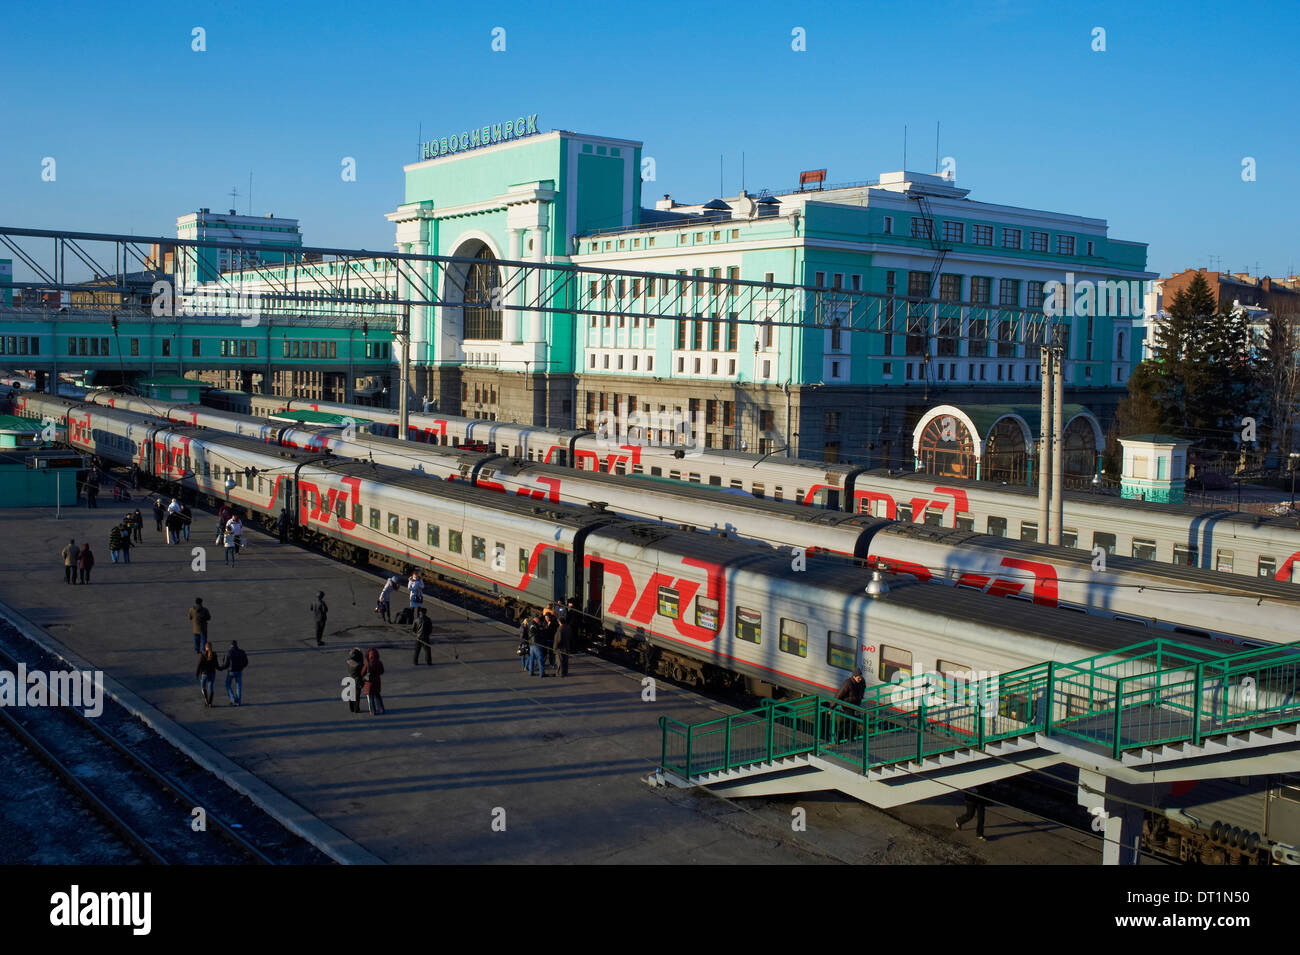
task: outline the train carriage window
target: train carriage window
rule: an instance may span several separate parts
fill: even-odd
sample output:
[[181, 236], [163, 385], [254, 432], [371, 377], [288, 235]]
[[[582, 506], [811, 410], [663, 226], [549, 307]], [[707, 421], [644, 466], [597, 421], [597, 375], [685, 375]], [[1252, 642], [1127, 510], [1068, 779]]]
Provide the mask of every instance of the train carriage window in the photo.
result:
[[352, 523], [359, 525], [364, 521], [362, 505], [353, 502], [352, 509]]
[[721, 486], [721, 477], [716, 475], [710, 475], [708, 478], [708, 482], [710, 486]]
[[673, 470], [668, 473], [671, 480], [681, 480], [681, 472]]
[[807, 625], [803, 622], [786, 618], [780, 618], [779, 650], [804, 658], [807, 658]]
[[520, 573], [528, 573], [528, 568], [529, 558], [528, 551], [524, 548], [519, 548], [518, 551], [519, 566], [518, 568]]
[[751, 493], [753, 497], [760, 499], [764, 498], [765, 494], [765, 488], [763, 484], [755, 482], [751, 487]]
[[1094, 532], [1093, 539], [1093, 544], [1094, 550], [1099, 547], [1103, 549], [1107, 553], [1112, 555], [1116, 554], [1116, 546], [1117, 540], [1114, 534], [1102, 532]]
[[1261, 578], [1271, 578], [1275, 576], [1277, 568], [1276, 559], [1271, 557], [1260, 556], [1258, 563], [1258, 576]]
[[955, 526], [957, 530], [962, 531], [973, 532], [974, 528], [974, 522], [973, 518], [969, 518], [957, 517], [955, 520]]
[[828, 632], [828, 640], [827, 661], [829, 665], [843, 670], [850, 671], [856, 666], [856, 639], [849, 634], [833, 630]]
[[419, 535], [419, 521], [416, 519], [407, 519], [407, 539], [418, 541]]
[[882, 682], [900, 682], [910, 678], [912, 674], [912, 654], [908, 651], [882, 644], [880, 648], [880, 661], [879, 674]]
[[1209, 638], [1209, 634], [1204, 631], [1192, 628], [1182, 627], [1175, 627], [1173, 632], [1207, 639]]
[[742, 489], [743, 491], [744, 485], [743, 480], [736, 479], [732, 479], [729, 483], [730, 488], [735, 489]]
[[952, 676], [967, 680], [973, 679], [974, 675], [971, 667], [951, 661], [940, 659], [936, 661], [936, 668], [938, 672], [946, 676]]
[[473, 559], [481, 561], [486, 560], [486, 542], [485, 538], [471, 535], [471, 555]]
[[736, 611], [735, 634], [737, 639], [756, 644], [761, 642], [761, 612], [737, 606]]
[[691, 472], [688, 476], [688, 480], [690, 483], [701, 484], [701, 478], [700, 474]]
[[1068, 528], [1064, 528], [1062, 532], [1062, 546], [1070, 548], [1077, 548], [1078, 534], [1077, 529]]
[[[257, 490], [259, 494], [265, 494], [265, 484], [263, 476], [258, 476], [258, 485]], [[341, 518], [343, 515], [343, 506], [341, 502], [339, 513]], [[187, 470], [188, 468], [188, 461], [187, 463]]]
[[697, 626], [712, 631], [718, 631], [720, 624], [719, 601], [699, 595], [696, 599], [695, 621]]
[[1217, 551], [1215, 567], [1216, 571], [1231, 573], [1233, 572], [1234, 553], [1230, 550], [1221, 549]]
[[440, 546], [439, 537], [440, 539], [440, 530], [439, 526], [432, 523], [426, 524], [426, 542], [429, 547], [436, 548]]
[[549, 555], [543, 550], [538, 556], [536, 572], [535, 576], [539, 579], [544, 579], [549, 577]]
[[372, 529], [378, 530], [380, 526], [380, 511], [374, 507], [369, 510], [369, 524]]
[[448, 538], [448, 551], [458, 554], [462, 553], [462, 548], [463, 536], [461, 531], [453, 530], [449, 529]]
[[929, 526], [934, 526], [938, 527], [942, 526], [943, 518], [943, 510], [939, 509], [927, 509], [924, 518], [924, 523]]
[[388, 533], [394, 536], [399, 535], [399, 516], [393, 513], [389, 513], [387, 516], [387, 521]]
[[1175, 545], [1173, 549], [1173, 561], [1174, 565], [1196, 566], [1197, 562], [1197, 547], [1186, 545]]
[[677, 590], [661, 585], [658, 589], [658, 604], [657, 611], [659, 615], [674, 619], [680, 619], [680, 596]]
[[909, 505], [903, 505], [899, 504], [896, 509], [896, 519], [901, 522], [910, 522], [913, 520], [912, 507]]
[[1132, 557], [1145, 560], [1156, 560], [1157, 545], [1155, 541], [1139, 539], [1135, 538], [1132, 543]]
[[1020, 533], [1020, 541], [1037, 542], [1038, 538], [1038, 522], [1022, 521]]
[[658, 477], [662, 477], [662, 468], [660, 467], [652, 466], [650, 470], [651, 476]]
[[773, 500], [777, 501], [782, 501], [784, 492], [782, 486], [777, 486], [774, 490]]

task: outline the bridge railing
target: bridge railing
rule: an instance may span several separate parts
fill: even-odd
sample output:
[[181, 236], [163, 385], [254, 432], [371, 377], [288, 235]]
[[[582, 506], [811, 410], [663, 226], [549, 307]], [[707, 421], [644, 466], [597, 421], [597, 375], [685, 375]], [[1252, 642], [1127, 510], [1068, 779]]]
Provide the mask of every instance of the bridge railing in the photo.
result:
[[1300, 642], [1226, 656], [1159, 639], [1071, 663], [1043, 663], [979, 681], [964, 682], [939, 674], [925, 674], [869, 688], [860, 706], [816, 695], [765, 704], [755, 709], [692, 725], [662, 717], [661, 769], [687, 778], [772, 762], [795, 754], [833, 758], [860, 771], [1036, 733], [1067, 735], [1108, 748], [1117, 760], [1124, 750], [1188, 740], [1197, 746], [1205, 737], [1300, 721]]

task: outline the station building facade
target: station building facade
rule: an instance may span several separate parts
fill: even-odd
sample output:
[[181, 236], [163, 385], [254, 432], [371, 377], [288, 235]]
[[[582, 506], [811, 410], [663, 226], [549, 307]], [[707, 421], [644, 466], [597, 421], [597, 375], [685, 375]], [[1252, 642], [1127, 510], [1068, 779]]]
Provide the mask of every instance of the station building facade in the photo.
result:
[[[1038, 401], [1039, 349], [1000, 329], [999, 310], [1055, 308], [1069, 329], [1065, 366], [1065, 398], [1108, 421], [1141, 354], [1142, 297], [1148, 280], [1145, 243], [1110, 238], [1106, 220], [974, 200], [949, 177], [899, 171], [849, 186], [723, 197], [688, 206], [666, 197], [644, 206], [641, 142], [564, 131], [534, 132], [535, 116], [426, 143], [423, 158], [405, 167], [405, 201], [389, 214], [399, 252], [461, 257], [468, 262], [425, 276], [446, 299], [470, 304], [411, 309], [411, 398], [427, 395], [448, 413], [567, 427], [594, 427], [600, 413], [669, 412], [703, 421], [705, 446], [908, 467], [913, 463], [913, 430], [924, 414], [938, 404], [1027, 405]], [[804, 322], [753, 323], [729, 310], [726, 298], [703, 291], [710, 278], [876, 295], [888, 317], [872, 331], [852, 331]], [[593, 281], [583, 304], [603, 314], [495, 308], [493, 289], [523, 308], [534, 297], [499, 260], [570, 264], [629, 273], [625, 280]], [[674, 316], [647, 319], [619, 313], [641, 311], [676, 278], [680, 290]], [[924, 332], [910, 324], [909, 299], [934, 302]], [[331, 262], [291, 267], [328, 287]], [[378, 295], [406, 299], [409, 292], [395, 275]], [[639, 272], [674, 277], [649, 281]]]

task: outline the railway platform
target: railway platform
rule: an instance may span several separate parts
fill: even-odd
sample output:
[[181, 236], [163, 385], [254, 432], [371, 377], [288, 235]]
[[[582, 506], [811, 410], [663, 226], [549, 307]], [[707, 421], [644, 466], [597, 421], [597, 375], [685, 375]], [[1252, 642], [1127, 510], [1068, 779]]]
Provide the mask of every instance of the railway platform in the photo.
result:
[[[251, 776], [301, 830], [315, 830], [343, 861], [401, 863], [1094, 863], [1099, 840], [1087, 832], [998, 804], [989, 809], [986, 844], [952, 828], [963, 801], [959, 791], [887, 812], [824, 792], [737, 801], [699, 790], [651, 789], [641, 781], [659, 764], [662, 718], [686, 725], [733, 714], [737, 708], [661, 681], [651, 699], [640, 673], [597, 658], [577, 656], [566, 679], [529, 677], [521, 668], [514, 629], [443, 601], [425, 599], [435, 626], [433, 666], [411, 664], [414, 641], [405, 628], [384, 624], [372, 611], [382, 578], [246, 529], [249, 545], [230, 568], [214, 545], [215, 517], [196, 509], [191, 541], [167, 545], [145, 506], [144, 538], [127, 565], [109, 561], [107, 533], [128, 507], [102, 498], [98, 509], [15, 509], [4, 512], [6, 560], [0, 564], [0, 603], [22, 615], [39, 638], [105, 672], [120, 687], [121, 699], [169, 729], [174, 742], [193, 742], [196, 760], [225, 774]], [[200, 595], [212, 614], [209, 637], [219, 653], [235, 638], [250, 656], [240, 708], [228, 706], [219, 675], [213, 709], [205, 709], [197, 681], [188, 609]], [[353, 647], [381, 649], [386, 715], [352, 714], [341, 696], [346, 654]], [[97, 558], [90, 585], [65, 585], [59, 551], [69, 540], [89, 541]], [[310, 605], [321, 590], [330, 609], [323, 647], [317, 647]], [[193, 548], [202, 548], [207, 563], [200, 570]], [[393, 610], [407, 603], [399, 591]]]

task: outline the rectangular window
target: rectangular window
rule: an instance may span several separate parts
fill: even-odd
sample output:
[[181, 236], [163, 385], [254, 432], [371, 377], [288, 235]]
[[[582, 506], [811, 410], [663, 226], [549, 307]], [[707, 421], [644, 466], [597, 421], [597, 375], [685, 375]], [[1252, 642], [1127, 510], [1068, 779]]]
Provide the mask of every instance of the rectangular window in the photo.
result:
[[1066, 255], [1074, 255], [1075, 251], [1075, 237], [1066, 235], [1057, 235], [1057, 254]]
[[418, 540], [419, 532], [419, 521], [416, 519], [407, 519], [407, 537], [411, 540]]
[[473, 559], [481, 561], [486, 560], [486, 542], [485, 538], [471, 535], [471, 555]]
[[896, 517], [899, 522], [911, 522], [913, 519], [913, 510], [911, 505], [903, 505], [899, 504], [896, 509]]
[[886, 234], [893, 234], [893, 216], [883, 216], [883, 232]]
[[393, 513], [389, 513], [387, 517], [388, 533], [394, 536], [399, 535], [399, 516]]
[[720, 625], [720, 610], [718, 601], [699, 595], [696, 599], [695, 625], [715, 633]]
[[[139, 346], [139, 338], [131, 338], [130, 343], [129, 352], [132, 357], [136, 357], [140, 355]], [[197, 344], [198, 339], [195, 339], [195, 343]]]
[[1021, 249], [1021, 229], [1004, 228], [1002, 236], [1002, 247], [1009, 249]]
[[879, 678], [885, 683], [907, 681], [912, 675], [912, 654], [908, 651], [882, 644], [880, 650], [880, 657]]
[[1030, 308], [1041, 308], [1044, 303], [1044, 287], [1045, 283], [1042, 281], [1031, 280], [1027, 282], [1027, 294], [1028, 298], [1027, 305]]
[[680, 599], [678, 591], [672, 588], [661, 586], [658, 589], [658, 602], [657, 611], [659, 615], [673, 619], [680, 619]]
[[983, 246], [991, 246], [993, 238], [993, 227], [990, 225], [980, 225], [976, 224], [972, 226], [972, 240], [973, 244]]
[[380, 526], [380, 511], [374, 507], [369, 510], [369, 524], [372, 529], [378, 530]]
[[1277, 565], [1276, 558], [1260, 556], [1258, 564], [1258, 576], [1261, 578], [1272, 578], [1276, 576]]
[[426, 542], [429, 547], [435, 548], [440, 546], [440, 530], [439, 526], [432, 523], [426, 524]]
[[1101, 547], [1109, 554], [1114, 555], [1116, 552], [1116, 535], [1104, 532], [1094, 532], [1093, 541], [1094, 548]]
[[989, 516], [987, 524], [987, 532], [989, 535], [1005, 537], [1007, 533], [1007, 520], [1005, 517]]
[[1230, 550], [1219, 549], [1216, 554], [1216, 562], [1215, 567], [1216, 571], [1228, 573], [1233, 573], [1234, 552]]
[[816, 287], [821, 288], [825, 287], [825, 278], [826, 272], [815, 272], [815, 281], [814, 283]]
[[1001, 279], [999, 282], [999, 305], [1015, 307], [1019, 305], [1019, 281], [1011, 279]]
[[461, 531], [449, 529], [448, 538], [448, 550], [453, 553], [462, 554], [463, 539], [463, 535]]
[[976, 304], [991, 304], [991, 278], [973, 276], [970, 280], [970, 302]]
[[833, 630], [828, 632], [827, 663], [831, 666], [850, 672], [856, 665], [856, 639], [849, 634]]
[[[201, 357], [201, 343], [199, 338], [194, 338], [191, 340], [192, 352], [192, 357]], [[138, 354], [138, 345], [135, 345], [136, 350], [132, 354]]]
[[1023, 521], [1021, 525], [1021, 532], [1020, 537], [1021, 541], [1034, 542], [1038, 541], [1038, 524], [1035, 522]]
[[964, 223], [945, 220], [944, 222], [943, 237], [946, 242], [964, 242]]
[[785, 618], [780, 618], [780, 624], [779, 647], [781, 651], [805, 658], [807, 657], [807, 625], [803, 622]]
[[1031, 242], [1031, 251], [1038, 252], [1046, 252], [1048, 249], [1048, 233], [1032, 231], [1030, 234]]
[[911, 221], [911, 238], [917, 238], [930, 239], [932, 234], [932, 220], [921, 218], [913, 217]]
[[1175, 565], [1192, 566], [1196, 566], [1197, 562], [1197, 548], [1187, 545], [1175, 545], [1173, 549], [1173, 562]]
[[939, 288], [939, 298], [946, 302], [959, 302], [961, 296], [962, 276], [953, 274], [941, 274]]
[[959, 531], [973, 532], [974, 528], [974, 522], [973, 518], [969, 518], [957, 517], [955, 520], [955, 529]]
[[737, 606], [736, 612], [735, 635], [737, 639], [756, 644], [761, 643], [761, 612]]
[[1132, 543], [1132, 557], [1144, 560], [1157, 560], [1156, 556], [1157, 546], [1155, 541], [1137, 539], [1135, 538]]
[[1069, 548], [1074, 548], [1077, 546], [1078, 534], [1077, 529], [1064, 528], [1062, 532], [1062, 546]]

